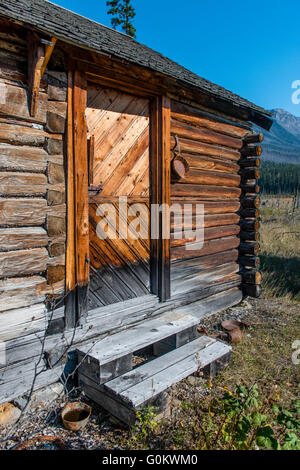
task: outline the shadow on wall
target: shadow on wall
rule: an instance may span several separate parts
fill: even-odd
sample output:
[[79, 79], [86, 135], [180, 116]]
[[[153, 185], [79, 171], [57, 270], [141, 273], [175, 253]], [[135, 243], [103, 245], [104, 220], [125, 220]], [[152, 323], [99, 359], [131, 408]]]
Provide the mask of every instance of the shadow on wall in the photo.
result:
[[260, 255], [263, 284], [264, 290], [268, 293], [274, 296], [279, 297], [287, 296], [294, 300], [300, 300], [300, 258], [298, 257], [287, 258], [276, 256], [264, 255]]

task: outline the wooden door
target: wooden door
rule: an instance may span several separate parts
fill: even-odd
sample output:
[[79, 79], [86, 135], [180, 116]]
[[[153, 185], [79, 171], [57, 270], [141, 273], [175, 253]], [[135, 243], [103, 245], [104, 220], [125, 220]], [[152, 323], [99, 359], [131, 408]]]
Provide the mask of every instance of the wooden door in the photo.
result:
[[[93, 84], [88, 85], [86, 117], [88, 132], [89, 154], [89, 211], [90, 267], [89, 310], [105, 305], [148, 294], [150, 289], [149, 190], [149, 101], [145, 99]], [[104, 230], [108, 238], [99, 236]], [[110, 210], [105, 212], [105, 208]]]

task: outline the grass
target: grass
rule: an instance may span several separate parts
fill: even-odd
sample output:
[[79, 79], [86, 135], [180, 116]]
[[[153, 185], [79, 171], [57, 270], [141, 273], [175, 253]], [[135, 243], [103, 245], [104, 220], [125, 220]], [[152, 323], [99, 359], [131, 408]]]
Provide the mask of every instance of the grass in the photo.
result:
[[[275, 409], [291, 410], [299, 397], [300, 367], [292, 362], [293, 343], [300, 338], [300, 212], [291, 215], [285, 207], [269, 207], [266, 203], [261, 212], [261, 265], [263, 284], [263, 298], [251, 301], [250, 311], [245, 315], [246, 319], [257, 323], [248, 329], [241, 342], [233, 346], [233, 359], [229, 367], [212, 381], [202, 379], [187, 388], [187, 381], [178, 385], [176, 392], [176, 404], [172, 407], [173, 413], [171, 418], [158, 422], [154, 420], [153, 410], [146, 411], [138, 426], [121, 442], [122, 447], [142, 449], [237, 449], [296, 448], [299, 443], [299, 417], [295, 430], [288, 431], [275, 413]], [[240, 401], [239, 386], [245, 387], [249, 394], [254, 387], [257, 392], [257, 407], [247, 409], [244, 401], [239, 412], [234, 411], [230, 406]], [[215, 329], [220, 320], [216, 318]], [[258, 415], [263, 417], [261, 423]]]
[[260, 231], [261, 235], [261, 268], [263, 275], [263, 286], [265, 295], [272, 297], [282, 297], [288, 300], [300, 301], [300, 209], [293, 214], [287, 209], [281, 206], [279, 209], [274, 207], [264, 207], [261, 212], [262, 223]]

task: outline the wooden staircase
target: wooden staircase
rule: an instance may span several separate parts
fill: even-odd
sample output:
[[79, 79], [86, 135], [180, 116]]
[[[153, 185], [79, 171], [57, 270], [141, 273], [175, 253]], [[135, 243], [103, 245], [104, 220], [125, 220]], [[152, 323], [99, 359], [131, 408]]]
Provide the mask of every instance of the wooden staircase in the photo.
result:
[[[78, 351], [78, 362], [79, 385], [86, 395], [99, 404], [114, 416], [128, 425], [134, 424], [136, 417], [136, 410], [141, 409], [151, 403], [156, 403], [160, 409], [163, 402], [161, 398], [166, 390], [172, 385], [201, 369], [208, 369], [213, 376], [219, 367], [228, 361], [231, 353], [231, 347], [221, 342], [204, 335], [198, 337], [197, 328], [199, 321], [197, 317], [187, 313], [187, 307], [165, 313], [153, 319], [144, 321], [138, 325], [82, 347]], [[134, 354], [146, 348], [151, 349], [152, 359], [134, 368]]]

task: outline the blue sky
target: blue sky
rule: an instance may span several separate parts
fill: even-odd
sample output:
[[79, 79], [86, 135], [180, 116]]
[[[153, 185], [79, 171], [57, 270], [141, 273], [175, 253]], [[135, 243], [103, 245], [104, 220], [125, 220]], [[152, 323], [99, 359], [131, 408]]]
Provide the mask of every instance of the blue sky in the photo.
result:
[[[293, 104], [291, 98], [293, 80], [300, 80], [300, 35], [299, 31], [300, 11], [300, 0], [253, 0], [249, 1], [225, 0], [206, 1], [196, 0], [185, 1], [179, 0], [131, 0], [137, 12], [134, 22], [137, 32], [137, 40], [160, 52], [201, 76], [218, 84], [268, 109], [275, 108], [283, 108], [300, 117], [300, 104]], [[110, 19], [107, 15], [106, 0], [54, 0], [55, 3], [110, 27]]]

